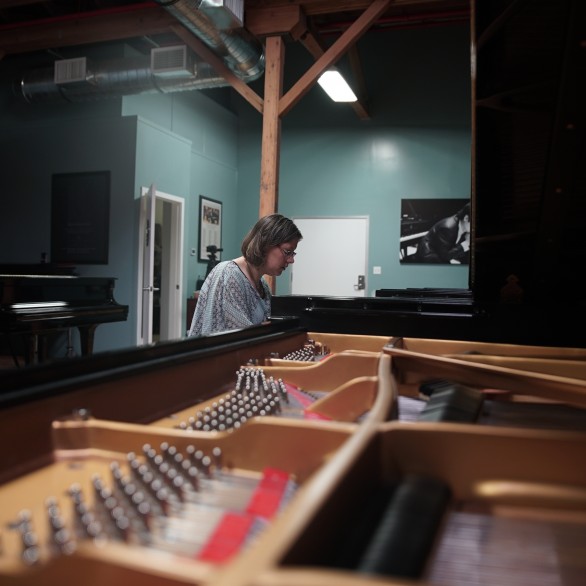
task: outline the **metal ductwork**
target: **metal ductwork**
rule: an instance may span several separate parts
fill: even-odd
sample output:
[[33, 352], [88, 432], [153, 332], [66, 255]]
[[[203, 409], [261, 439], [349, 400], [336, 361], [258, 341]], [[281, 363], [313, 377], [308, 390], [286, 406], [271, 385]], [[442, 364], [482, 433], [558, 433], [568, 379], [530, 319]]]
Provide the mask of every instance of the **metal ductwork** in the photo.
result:
[[[207, 63], [197, 62], [186, 63], [186, 67], [169, 68], [158, 71], [154, 66], [154, 57], [137, 57], [118, 60], [96, 61], [88, 61], [85, 57], [58, 61], [51, 67], [33, 70], [22, 76], [19, 91], [28, 103], [67, 101], [78, 102], [117, 97], [128, 95], [151, 93], [167, 93], [227, 86], [227, 82]], [[167, 48], [181, 52], [186, 52], [186, 46]]]
[[[64, 101], [76, 102], [146, 93], [167, 93], [223, 87], [230, 85], [209, 64], [197, 60], [184, 45], [177, 47], [166, 47], [151, 50], [151, 56], [103, 61], [88, 61], [85, 57], [56, 61], [53, 66], [29, 71], [22, 76], [18, 90], [29, 103]], [[222, 2], [169, 0], [165, 1], [155, 0], [222, 59], [234, 74], [247, 83], [256, 79], [264, 73], [264, 55], [262, 45], [242, 28], [242, 0], [231, 0], [230, 6], [224, 6]]]
[[259, 41], [250, 35], [242, 28], [232, 28], [236, 26], [242, 26], [243, 10], [243, 0], [222, 1], [214, 0], [154, 0], [163, 7], [184, 26], [210, 48], [216, 55], [220, 56], [237, 77], [245, 81], [252, 81], [262, 75], [265, 65], [263, 48]]

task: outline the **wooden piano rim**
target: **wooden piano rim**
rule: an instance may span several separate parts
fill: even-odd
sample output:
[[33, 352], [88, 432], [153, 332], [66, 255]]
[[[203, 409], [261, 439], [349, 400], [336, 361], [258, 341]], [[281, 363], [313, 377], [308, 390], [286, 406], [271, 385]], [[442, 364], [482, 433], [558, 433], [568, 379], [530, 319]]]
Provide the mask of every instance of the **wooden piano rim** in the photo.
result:
[[506, 343], [486, 342], [463, 340], [452, 340], [395, 336], [389, 340], [388, 348], [401, 349], [425, 354], [440, 355], [453, 355], [467, 353], [475, 355], [538, 358], [547, 358], [563, 360], [586, 360], [586, 348], [574, 348], [550, 346], [538, 346]]

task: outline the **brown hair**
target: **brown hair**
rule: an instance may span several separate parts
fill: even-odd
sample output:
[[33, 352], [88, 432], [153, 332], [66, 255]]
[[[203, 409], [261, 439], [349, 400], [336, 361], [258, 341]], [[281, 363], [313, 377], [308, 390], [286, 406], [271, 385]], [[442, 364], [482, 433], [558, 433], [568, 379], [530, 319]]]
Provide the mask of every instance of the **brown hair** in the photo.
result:
[[264, 262], [266, 255], [270, 248], [290, 241], [302, 239], [302, 235], [293, 221], [279, 214], [272, 214], [259, 219], [244, 238], [241, 245], [241, 251], [246, 260], [254, 266], [259, 266]]

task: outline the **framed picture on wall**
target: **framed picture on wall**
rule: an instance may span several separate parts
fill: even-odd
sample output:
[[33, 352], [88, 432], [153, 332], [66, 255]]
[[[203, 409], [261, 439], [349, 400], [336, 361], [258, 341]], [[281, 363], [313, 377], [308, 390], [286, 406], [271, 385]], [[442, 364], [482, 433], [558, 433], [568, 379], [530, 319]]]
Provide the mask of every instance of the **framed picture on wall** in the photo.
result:
[[199, 202], [199, 237], [198, 260], [201, 262], [207, 262], [210, 258], [210, 254], [215, 254], [219, 261], [219, 252], [221, 248], [222, 222], [222, 202], [200, 195]]
[[470, 234], [471, 220], [470, 199], [402, 199], [401, 204], [401, 222], [399, 252], [400, 264], [406, 263], [468, 265], [470, 254]]
[[110, 200], [110, 171], [105, 171], [56, 174], [52, 175], [51, 212], [51, 262], [67, 264], [108, 264], [109, 248]]

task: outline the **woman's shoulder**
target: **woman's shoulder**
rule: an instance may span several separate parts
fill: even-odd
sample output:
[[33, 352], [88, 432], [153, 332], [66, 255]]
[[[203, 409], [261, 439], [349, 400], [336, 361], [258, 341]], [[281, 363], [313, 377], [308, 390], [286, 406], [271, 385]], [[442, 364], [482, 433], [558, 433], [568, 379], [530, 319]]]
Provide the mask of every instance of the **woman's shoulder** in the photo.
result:
[[214, 266], [213, 271], [217, 273], [222, 273], [227, 271], [231, 271], [238, 268], [234, 260], [227, 260], [223, 261], [220, 261]]
[[223, 261], [219, 261], [216, 267], [223, 268], [229, 267], [235, 265], [235, 264], [234, 260], [225, 260]]
[[224, 280], [225, 278], [229, 278], [238, 268], [233, 260], [227, 260], [225, 261], [221, 261], [216, 264], [206, 278], [209, 283], [217, 283]]
[[214, 269], [217, 277], [223, 276], [225, 278], [239, 278], [241, 275], [244, 276], [240, 268], [233, 258], [232, 260], [228, 260], [219, 262]]

